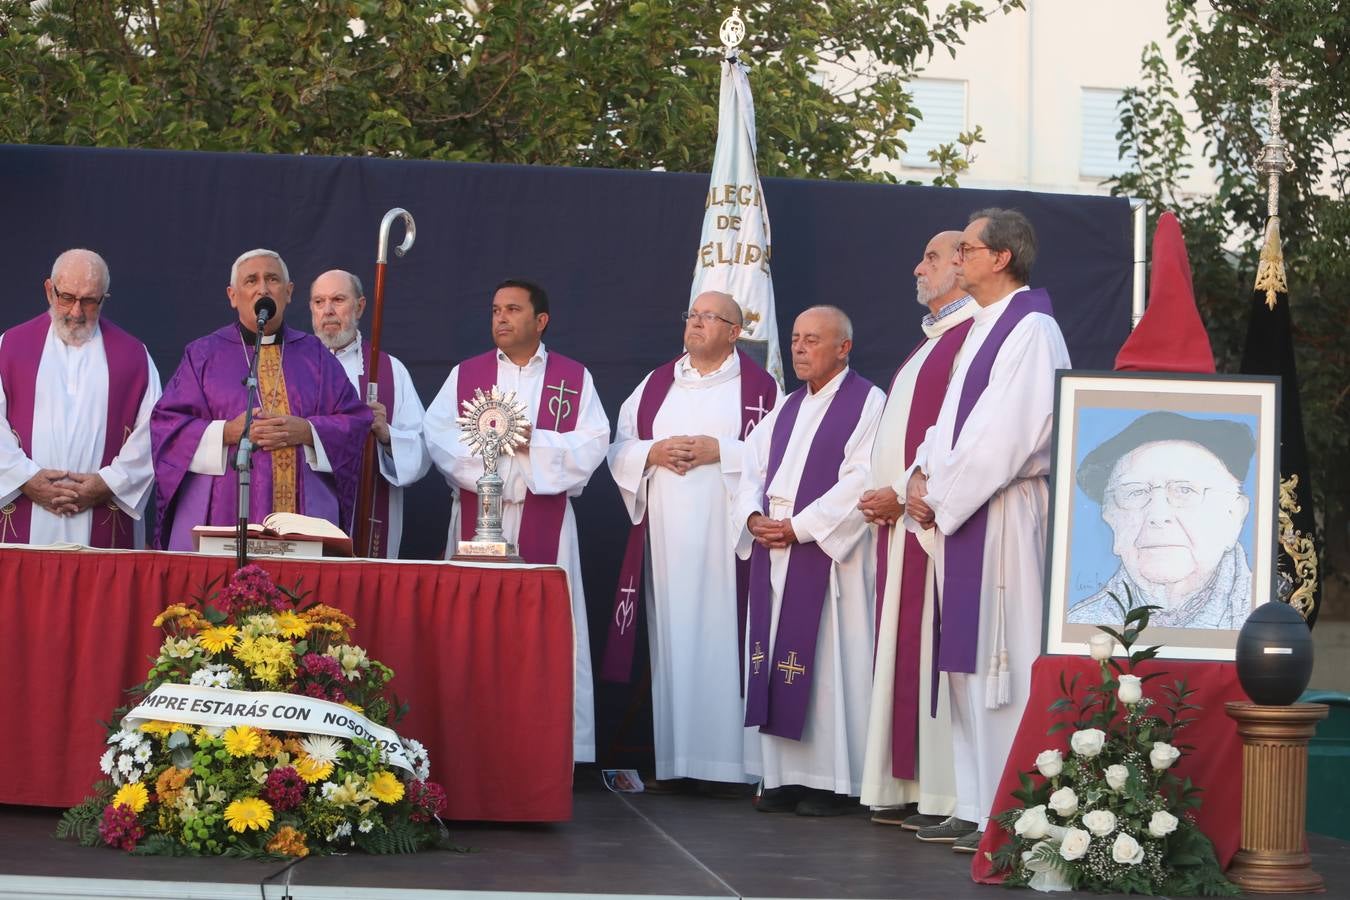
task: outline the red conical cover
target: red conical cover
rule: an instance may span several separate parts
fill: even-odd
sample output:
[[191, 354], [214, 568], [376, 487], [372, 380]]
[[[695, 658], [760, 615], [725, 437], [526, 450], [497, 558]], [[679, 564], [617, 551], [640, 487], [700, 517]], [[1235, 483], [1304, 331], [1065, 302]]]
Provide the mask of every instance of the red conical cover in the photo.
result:
[[1144, 315], [1119, 352], [1115, 361], [1115, 370], [1167, 372], [1211, 373], [1216, 371], [1211, 345], [1196, 305], [1188, 257], [1178, 221], [1170, 211], [1160, 215], [1154, 235], [1149, 301]]

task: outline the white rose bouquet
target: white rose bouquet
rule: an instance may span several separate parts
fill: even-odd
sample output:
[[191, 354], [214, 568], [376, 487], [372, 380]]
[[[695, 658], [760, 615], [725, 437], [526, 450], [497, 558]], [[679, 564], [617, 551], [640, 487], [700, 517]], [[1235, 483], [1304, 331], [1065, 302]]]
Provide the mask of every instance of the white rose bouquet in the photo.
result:
[[1136, 665], [1157, 655], [1157, 647], [1133, 650], [1154, 606], [1135, 606], [1127, 593], [1128, 606], [1121, 604], [1124, 622], [1119, 631], [1103, 626], [1094, 647], [1124, 646], [1123, 659], [1102, 651], [1092, 654], [1101, 671], [1098, 685], [1061, 678], [1062, 697], [1050, 707], [1058, 719], [1050, 734], [1068, 730], [1067, 753], [1063, 741], [1029, 761], [1015, 796], [1020, 804], [997, 818], [1011, 839], [992, 856], [996, 867], [1006, 873], [1006, 884], [1044, 890], [1070, 889], [1160, 895], [1236, 896], [1238, 889], [1224, 878], [1211, 845], [1188, 813], [1200, 805], [1199, 789], [1177, 774], [1175, 766], [1191, 748], [1175, 741], [1198, 708], [1187, 701], [1193, 692], [1181, 681], [1160, 688], [1161, 704], [1147, 694], [1148, 683], [1164, 673], [1135, 674]]

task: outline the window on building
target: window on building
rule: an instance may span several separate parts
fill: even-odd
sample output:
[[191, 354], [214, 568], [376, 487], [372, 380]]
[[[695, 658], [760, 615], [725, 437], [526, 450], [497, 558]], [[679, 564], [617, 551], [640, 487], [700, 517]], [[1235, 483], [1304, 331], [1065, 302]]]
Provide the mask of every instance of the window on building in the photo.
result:
[[913, 131], [903, 136], [908, 149], [902, 157], [902, 164], [907, 167], [936, 168], [936, 164], [929, 157], [929, 152], [944, 144], [953, 143], [966, 128], [966, 82], [957, 80], [915, 79], [907, 87], [913, 97], [913, 104], [922, 114]]
[[1120, 128], [1118, 104], [1123, 92], [1115, 89], [1083, 88], [1081, 100], [1081, 131], [1080, 176], [1090, 178], [1106, 178], [1120, 174], [1132, 166], [1135, 157], [1129, 152], [1124, 159], [1118, 157], [1119, 142], [1116, 136]]

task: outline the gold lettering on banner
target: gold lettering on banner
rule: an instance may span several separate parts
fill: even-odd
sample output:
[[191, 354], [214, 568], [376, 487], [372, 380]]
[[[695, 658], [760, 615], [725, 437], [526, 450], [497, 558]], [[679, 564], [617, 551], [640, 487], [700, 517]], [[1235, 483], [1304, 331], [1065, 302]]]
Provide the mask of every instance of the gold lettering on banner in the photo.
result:
[[784, 672], [784, 680], [786, 684], [790, 685], [794, 684], [794, 678], [798, 675], [804, 675], [806, 671], [806, 667], [799, 664], [797, 651], [791, 650], [786, 661], [781, 661], [777, 663], [777, 668]]
[[765, 654], [761, 642], [756, 641], [754, 651], [751, 657], [753, 668], [753, 674], [757, 675], [760, 674], [760, 667], [765, 658]]

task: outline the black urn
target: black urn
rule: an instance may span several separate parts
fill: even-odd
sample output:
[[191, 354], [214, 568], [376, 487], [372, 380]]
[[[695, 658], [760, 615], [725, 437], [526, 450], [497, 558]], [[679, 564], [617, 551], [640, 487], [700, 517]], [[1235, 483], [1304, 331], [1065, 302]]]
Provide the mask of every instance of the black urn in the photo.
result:
[[1236, 647], [1236, 667], [1240, 683], [1252, 701], [1258, 705], [1279, 706], [1293, 704], [1308, 686], [1313, 666], [1313, 647], [1309, 627], [1301, 614], [1290, 605], [1273, 600], [1258, 606], [1248, 617], [1239, 634]]

